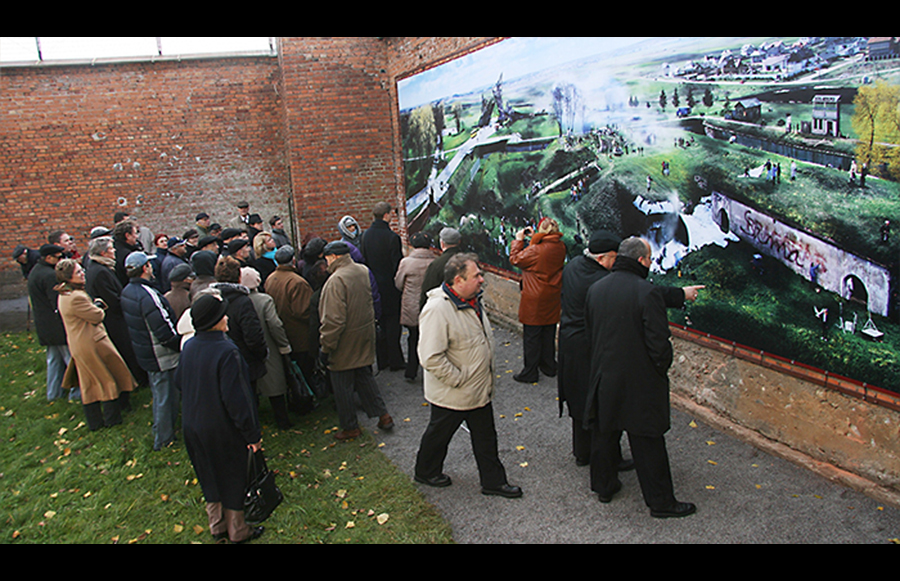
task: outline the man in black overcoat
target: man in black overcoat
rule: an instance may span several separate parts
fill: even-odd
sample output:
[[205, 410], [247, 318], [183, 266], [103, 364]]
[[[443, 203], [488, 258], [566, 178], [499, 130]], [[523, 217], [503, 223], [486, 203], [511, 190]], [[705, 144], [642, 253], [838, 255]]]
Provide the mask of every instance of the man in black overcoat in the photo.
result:
[[381, 330], [376, 345], [376, 357], [379, 370], [387, 368], [394, 370], [405, 369], [405, 362], [400, 343], [401, 332], [400, 315], [402, 293], [394, 285], [394, 278], [403, 255], [400, 237], [390, 229], [389, 223], [391, 207], [387, 202], [378, 202], [373, 209], [374, 220], [369, 228], [362, 235], [360, 247], [365, 263], [374, 275], [380, 293], [382, 314], [379, 323]]
[[610, 502], [622, 485], [617, 476], [619, 439], [622, 431], [627, 432], [631, 451], [644, 499], [654, 517], [662, 518], [688, 516], [696, 511], [695, 505], [675, 499], [664, 436], [670, 427], [669, 384], [667, 373], [673, 358], [664, 291], [646, 280], [652, 262], [650, 245], [644, 239], [631, 237], [621, 244], [611, 272], [588, 289], [585, 306], [586, 328], [592, 351], [591, 382], [586, 419], [594, 430], [594, 453], [591, 460], [592, 487], [602, 502]]

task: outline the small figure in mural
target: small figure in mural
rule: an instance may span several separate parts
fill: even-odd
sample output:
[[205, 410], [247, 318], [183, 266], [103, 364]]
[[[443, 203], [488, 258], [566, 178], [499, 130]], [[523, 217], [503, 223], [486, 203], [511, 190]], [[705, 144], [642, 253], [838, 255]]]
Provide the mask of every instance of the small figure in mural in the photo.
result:
[[817, 284], [817, 279], [819, 271], [821, 266], [817, 261], [811, 264], [809, 271], [810, 280], [813, 284]]
[[797, 167], [796, 163], [793, 159], [791, 162], [790, 171], [790, 177], [791, 181], [795, 181], [797, 172]]
[[881, 240], [882, 244], [886, 244], [889, 242], [890, 232], [890, 228], [891, 224], [889, 219], [885, 219], [880, 228]]
[[820, 309], [813, 307], [816, 318], [821, 320], [822, 322], [821, 334], [820, 339], [823, 340], [827, 340], [828, 322], [828, 309], [826, 306]]
[[859, 186], [861, 187], [865, 187], [865, 180], [868, 173], [868, 166], [866, 162], [864, 162], [861, 169], [860, 174], [860, 179]]

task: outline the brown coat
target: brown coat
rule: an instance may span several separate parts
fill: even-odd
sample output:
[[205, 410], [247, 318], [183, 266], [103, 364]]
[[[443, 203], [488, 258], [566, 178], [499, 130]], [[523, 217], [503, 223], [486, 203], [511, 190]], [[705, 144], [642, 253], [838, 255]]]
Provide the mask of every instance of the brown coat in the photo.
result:
[[526, 249], [524, 241], [516, 240], [512, 242], [510, 254], [510, 263], [523, 271], [520, 304], [518, 316], [520, 322], [526, 325], [539, 326], [556, 324], [560, 321], [561, 303], [562, 274], [565, 263], [566, 249], [559, 233], [542, 234], [537, 232]]
[[117, 399], [121, 391], [133, 391], [135, 382], [126, 364], [108, 337], [103, 321], [105, 314], [104, 310], [94, 305], [89, 295], [84, 290], [61, 290], [59, 297], [59, 310], [65, 326], [71, 358], [70, 367], [66, 373], [68, 383], [65, 387], [80, 386], [83, 405], [100, 401], [111, 401]]
[[320, 349], [329, 356], [328, 368], [333, 371], [340, 371], [360, 368], [372, 365], [375, 360], [375, 342], [376, 338], [374, 310], [368, 268], [354, 262], [349, 254], [339, 256], [328, 268], [330, 275], [323, 286], [319, 303], [320, 329]]
[[293, 352], [297, 353], [309, 351], [309, 340], [310, 300], [313, 293], [311, 286], [290, 264], [278, 266], [269, 276], [266, 280], [266, 294], [272, 297], [278, 316], [281, 320]]

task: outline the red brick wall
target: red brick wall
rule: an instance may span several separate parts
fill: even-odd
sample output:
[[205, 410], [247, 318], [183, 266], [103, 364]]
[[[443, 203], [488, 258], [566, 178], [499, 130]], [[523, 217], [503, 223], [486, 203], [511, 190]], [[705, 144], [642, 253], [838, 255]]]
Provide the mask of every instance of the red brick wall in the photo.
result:
[[243, 197], [252, 201], [251, 209], [267, 219], [272, 213], [287, 214], [290, 187], [285, 155], [280, 101], [277, 93], [278, 69], [276, 57], [69, 66], [4, 68], [0, 79], [0, 196], [6, 203], [0, 237], [6, 280], [15, 280], [16, 266], [8, 260], [16, 243], [39, 247], [51, 230], [64, 229], [75, 235], [83, 254], [90, 229], [98, 225], [112, 226], [113, 214], [120, 209], [130, 212], [154, 231], [179, 235], [192, 225], [196, 212], [205, 211], [216, 221], [225, 222], [235, 214], [234, 202]]
[[[497, 38], [441, 37], [303, 37], [280, 39], [280, 57], [250, 57], [138, 63], [3, 68], [0, 74], [0, 199], [6, 202], [0, 237], [0, 285], [19, 282], [18, 267], [8, 259], [17, 242], [37, 248], [51, 230], [64, 229], [75, 235], [84, 253], [89, 230], [98, 225], [112, 226], [113, 213], [126, 209], [155, 232], [179, 234], [191, 226], [196, 212], [205, 211], [222, 224], [234, 215], [234, 202], [245, 197], [265, 221], [274, 213], [288, 217], [291, 199], [300, 235], [313, 232], [329, 239], [337, 236], [336, 222], [345, 214], [352, 214], [364, 228], [371, 222], [371, 207], [381, 199], [403, 208], [403, 181], [396, 88], [396, 80], [495, 42]], [[405, 233], [405, 217], [401, 210], [391, 223], [398, 232]]]

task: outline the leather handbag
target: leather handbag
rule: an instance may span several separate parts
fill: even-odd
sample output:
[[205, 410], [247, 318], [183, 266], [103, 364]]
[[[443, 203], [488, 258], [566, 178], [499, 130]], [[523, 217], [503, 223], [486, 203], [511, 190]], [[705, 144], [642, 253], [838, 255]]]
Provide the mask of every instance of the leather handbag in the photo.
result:
[[246, 522], [253, 524], [262, 522], [268, 518], [279, 504], [283, 501], [283, 495], [275, 482], [275, 474], [268, 470], [262, 450], [255, 452], [248, 450], [248, 462], [247, 466], [248, 482], [244, 500], [244, 518]]

